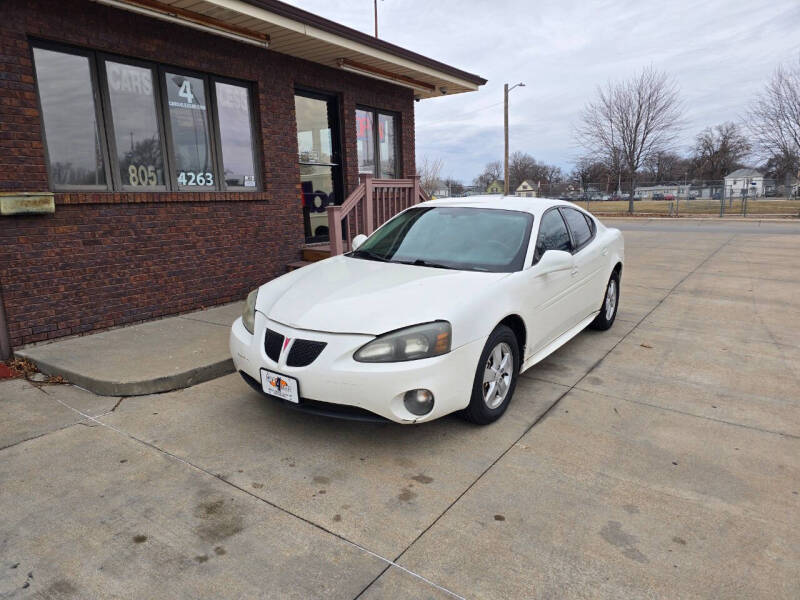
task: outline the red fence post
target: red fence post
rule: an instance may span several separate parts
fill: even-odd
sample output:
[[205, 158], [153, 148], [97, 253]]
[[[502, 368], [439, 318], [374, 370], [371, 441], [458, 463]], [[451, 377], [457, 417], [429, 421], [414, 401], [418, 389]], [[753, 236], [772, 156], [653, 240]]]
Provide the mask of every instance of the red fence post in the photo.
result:
[[413, 188], [413, 192], [412, 205], [415, 205], [420, 202], [420, 176], [416, 174], [413, 178], [414, 184]]

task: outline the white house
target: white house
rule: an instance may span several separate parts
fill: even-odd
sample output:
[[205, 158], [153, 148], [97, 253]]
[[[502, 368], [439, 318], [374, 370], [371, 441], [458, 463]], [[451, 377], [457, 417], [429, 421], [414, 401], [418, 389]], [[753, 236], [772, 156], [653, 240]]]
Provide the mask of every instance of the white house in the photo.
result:
[[760, 197], [764, 195], [764, 175], [759, 170], [748, 168], [743, 168], [734, 171], [724, 177], [726, 197], [741, 197], [745, 195], [745, 189], [748, 197]]
[[515, 195], [519, 197], [537, 197], [537, 192], [538, 186], [532, 183], [525, 179], [515, 190]]
[[689, 192], [690, 185], [670, 184], [650, 186], [636, 186], [634, 194], [644, 200], [661, 199], [670, 195], [679, 198], [686, 198]]

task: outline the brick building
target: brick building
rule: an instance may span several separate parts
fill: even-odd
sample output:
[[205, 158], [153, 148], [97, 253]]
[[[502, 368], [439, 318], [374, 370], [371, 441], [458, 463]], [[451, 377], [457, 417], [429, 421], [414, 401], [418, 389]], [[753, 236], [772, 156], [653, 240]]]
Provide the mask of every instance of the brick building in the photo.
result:
[[255, 286], [283, 273], [305, 243], [327, 239], [326, 206], [339, 204], [359, 183], [359, 172], [390, 180], [415, 176], [414, 100], [476, 90], [486, 80], [274, 0], [4, 0], [0, 5], [0, 351], [25, 344], [163, 316], [239, 299]]

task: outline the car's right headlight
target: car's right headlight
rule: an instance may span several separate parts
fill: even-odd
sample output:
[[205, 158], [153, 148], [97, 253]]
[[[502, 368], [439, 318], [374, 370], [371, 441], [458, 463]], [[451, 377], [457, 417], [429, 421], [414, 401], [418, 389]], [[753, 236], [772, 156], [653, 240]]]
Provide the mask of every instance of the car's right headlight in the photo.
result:
[[258, 294], [258, 289], [255, 289], [248, 294], [242, 313], [242, 323], [247, 331], [252, 335], [254, 332], [256, 302]]
[[405, 328], [382, 335], [361, 347], [353, 356], [357, 362], [397, 362], [414, 360], [442, 355], [450, 351], [451, 347], [451, 324], [446, 321], [437, 321]]

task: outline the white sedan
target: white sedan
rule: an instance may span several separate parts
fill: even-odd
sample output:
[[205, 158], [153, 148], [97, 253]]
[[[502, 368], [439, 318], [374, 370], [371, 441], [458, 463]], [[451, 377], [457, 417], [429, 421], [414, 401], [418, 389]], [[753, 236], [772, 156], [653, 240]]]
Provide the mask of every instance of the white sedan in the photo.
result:
[[409, 208], [388, 221], [369, 237], [357, 236], [350, 253], [320, 261], [266, 283], [249, 294], [243, 314], [231, 327], [230, 350], [237, 370], [252, 387], [292, 407], [310, 412], [362, 419], [387, 419], [400, 423], [420, 423], [457, 411], [475, 423], [486, 424], [499, 418], [511, 402], [519, 374], [539, 362], [588, 326], [605, 331], [614, 323], [619, 299], [624, 250], [622, 234], [568, 201], [493, 196], [431, 201]]

